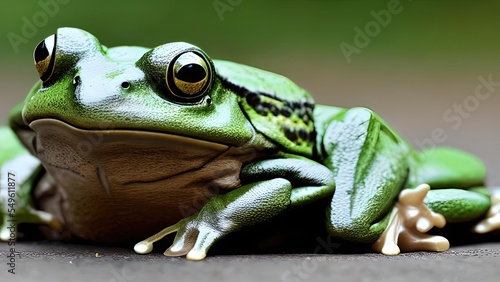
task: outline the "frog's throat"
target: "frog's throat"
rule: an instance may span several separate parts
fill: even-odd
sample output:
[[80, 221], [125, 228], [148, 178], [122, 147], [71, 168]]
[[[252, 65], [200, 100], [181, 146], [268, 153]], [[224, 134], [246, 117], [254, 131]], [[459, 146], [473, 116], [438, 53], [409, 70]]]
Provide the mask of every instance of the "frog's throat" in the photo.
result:
[[203, 207], [210, 198], [219, 193], [224, 193], [241, 186], [240, 175], [242, 165], [256, 158], [257, 154], [254, 148], [244, 148], [218, 144], [192, 138], [158, 133], [121, 130], [81, 130], [58, 120], [47, 119], [30, 122], [30, 126], [34, 130], [33, 149], [47, 171], [47, 178], [52, 179], [56, 188], [45, 193], [41, 189], [35, 189], [36, 200], [42, 210], [60, 215], [60, 219], [71, 234], [83, 239], [99, 242], [121, 242], [141, 239], [196, 212]]
[[[86, 130], [77, 128], [59, 120], [53, 119], [38, 119], [28, 125], [36, 132], [32, 137], [32, 150], [43, 163], [58, 169], [58, 170], [75, 174], [85, 178], [86, 173], [84, 168], [90, 164], [97, 170], [101, 184], [105, 190], [109, 190], [108, 183], [105, 179], [110, 177], [110, 171], [114, 174], [118, 169], [142, 171], [148, 166], [148, 171], [141, 174], [137, 173], [136, 177], [124, 178], [129, 180], [120, 183], [124, 185], [145, 182], [153, 182], [176, 176], [187, 172], [199, 169], [229, 150], [231, 147], [221, 144], [178, 135], [153, 132], [128, 130]], [[151, 171], [151, 164], [155, 164], [159, 172], [155, 173]]]

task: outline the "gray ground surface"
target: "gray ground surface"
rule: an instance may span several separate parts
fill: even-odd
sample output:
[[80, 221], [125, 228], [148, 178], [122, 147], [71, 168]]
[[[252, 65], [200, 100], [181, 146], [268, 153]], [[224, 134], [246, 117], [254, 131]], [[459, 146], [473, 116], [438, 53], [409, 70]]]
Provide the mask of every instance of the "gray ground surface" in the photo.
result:
[[306, 255], [259, 255], [237, 256], [212, 256], [201, 262], [191, 262], [181, 258], [168, 258], [159, 253], [147, 255], [135, 255], [132, 250], [119, 248], [108, 248], [58, 243], [38, 242], [39, 243], [25, 242], [16, 244], [16, 251], [21, 252], [16, 260], [15, 275], [8, 273], [7, 258], [7, 245], [1, 245], [0, 260], [1, 270], [0, 281], [103, 281], [118, 282], [141, 281], [314, 281], [434, 281], [438, 282], [479, 281], [499, 281], [500, 273], [500, 243], [487, 243], [455, 247], [444, 253], [408, 253], [393, 257], [376, 254]]

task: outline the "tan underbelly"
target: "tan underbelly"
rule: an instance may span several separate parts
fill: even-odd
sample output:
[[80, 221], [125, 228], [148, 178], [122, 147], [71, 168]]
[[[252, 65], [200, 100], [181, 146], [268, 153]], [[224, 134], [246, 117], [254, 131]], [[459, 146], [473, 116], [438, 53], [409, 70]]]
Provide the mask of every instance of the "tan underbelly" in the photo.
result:
[[[53, 184], [50, 189], [41, 184], [35, 194], [41, 208], [59, 216], [70, 233], [83, 239], [101, 242], [115, 242], [143, 239], [183, 218], [196, 212], [214, 195], [226, 192], [239, 186], [240, 182], [239, 176], [242, 165], [256, 157], [253, 149], [243, 149], [182, 137], [156, 133], [106, 132], [98, 132], [99, 136], [87, 136], [96, 132], [69, 129], [61, 130], [61, 124], [51, 123], [32, 126], [37, 131], [36, 144], [37, 154], [50, 176], [45, 179]], [[82, 149], [82, 140], [89, 140], [93, 138], [100, 141], [89, 148]]]

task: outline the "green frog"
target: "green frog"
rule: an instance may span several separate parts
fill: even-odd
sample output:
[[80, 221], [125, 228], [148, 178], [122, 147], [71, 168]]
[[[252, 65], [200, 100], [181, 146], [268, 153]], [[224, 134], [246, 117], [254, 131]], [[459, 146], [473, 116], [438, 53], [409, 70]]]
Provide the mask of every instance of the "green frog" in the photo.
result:
[[68, 236], [95, 242], [113, 243], [137, 240], [134, 251], [144, 254], [152, 251], [153, 243], [172, 233], [176, 233], [173, 243], [164, 253], [169, 256], [185, 256], [191, 260], [202, 260], [213, 244], [228, 234], [272, 220], [288, 212], [328, 199], [325, 227], [332, 237], [359, 244], [372, 244], [374, 250], [389, 255], [415, 250], [443, 251], [450, 247], [447, 238], [426, 234], [431, 228], [444, 226], [448, 222], [478, 222], [472, 231], [484, 233], [500, 228], [500, 195], [484, 187], [485, 167], [479, 159], [467, 153], [448, 148], [433, 148], [417, 152], [372, 111], [365, 108], [342, 108], [315, 104], [310, 94], [285, 77], [249, 66], [221, 60], [213, 60], [200, 48], [184, 42], [167, 43], [152, 49], [130, 46], [107, 48], [88, 32], [74, 28], [59, 28], [57, 33], [46, 38], [34, 49], [34, 63], [40, 79], [33, 87], [24, 102], [14, 108], [9, 117], [9, 128], [0, 129], [1, 196], [0, 201], [0, 239], [14, 244], [17, 223], [33, 223], [50, 227], [46, 235], [52, 238]]

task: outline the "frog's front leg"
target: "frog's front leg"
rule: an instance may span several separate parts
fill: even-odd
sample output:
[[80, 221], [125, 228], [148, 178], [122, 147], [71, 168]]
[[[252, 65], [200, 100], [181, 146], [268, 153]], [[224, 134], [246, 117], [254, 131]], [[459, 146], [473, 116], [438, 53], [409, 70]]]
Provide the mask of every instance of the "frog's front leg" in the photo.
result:
[[21, 145], [16, 139], [12, 131], [6, 128], [0, 128], [0, 140], [4, 143], [0, 151], [0, 241], [8, 241], [12, 239], [16, 232], [18, 224], [23, 223], [45, 224], [58, 231], [62, 231], [62, 223], [53, 215], [47, 212], [35, 209], [32, 200], [31, 196], [33, 188], [37, 185], [43, 171], [39, 160], [27, 153]]
[[335, 176], [336, 188], [328, 214], [327, 226], [329, 233], [338, 238], [353, 242], [371, 243], [378, 239], [387, 226], [391, 210], [395, 199], [403, 187], [408, 174], [408, 165], [407, 158], [410, 152], [407, 144], [400, 139], [378, 116], [368, 109], [360, 108], [353, 108], [342, 113], [325, 126], [325, 130], [322, 139], [322, 149], [325, 164], [331, 168]]
[[[170, 233], [177, 232], [176, 236], [172, 245], [164, 254], [168, 256], [179, 256], [186, 255], [187, 259], [194, 260], [200, 260], [204, 258], [209, 248], [218, 240], [228, 234], [249, 226], [266, 221], [278, 215], [286, 210], [291, 206], [297, 206], [332, 194], [334, 189], [332, 173], [324, 166], [312, 161], [297, 159], [272, 159], [256, 162], [248, 165], [243, 168], [241, 175], [242, 180], [250, 183], [243, 186], [226, 194], [214, 196], [197, 214], [182, 220], [176, 224], [165, 229], [147, 239], [136, 244], [134, 250], [140, 254], [149, 253], [152, 249], [152, 244]], [[262, 181], [256, 179], [270, 179]]]

